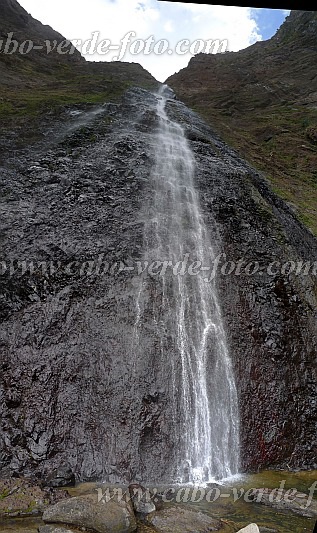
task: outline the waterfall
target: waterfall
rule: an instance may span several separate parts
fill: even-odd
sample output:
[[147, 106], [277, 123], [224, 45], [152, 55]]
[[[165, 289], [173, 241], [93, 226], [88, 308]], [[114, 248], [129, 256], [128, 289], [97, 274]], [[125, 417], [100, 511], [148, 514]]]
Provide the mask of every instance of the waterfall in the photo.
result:
[[[198, 195], [194, 186], [195, 161], [181, 125], [169, 119], [165, 109], [169, 89], [164, 85], [158, 96], [157, 109], [158, 126], [155, 138], [155, 162], [151, 176], [153, 191], [151, 202], [145, 207], [144, 224], [144, 239], [145, 253], [147, 261], [162, 261], [165, 266], [154, 280], [149, 276], [143, 280], [137, 301], [138, 318], [136, 327], [142, 327], [142, 314], [151, 315], [160, 343], [158, 357], [166, 369], [166, 381], [170, 383], [172, 403], [177, 481], [195, 483], [225, 478], [237, 473], [239, 466], [239, 430], [237, 393], [216, 288], [216, 280], [210, 274], [215, 253], [200, 209]], [[151, 306], [142, 299], [146, 285], [153, 296]], [[201, 262], [202, 268], [195, 262]]]

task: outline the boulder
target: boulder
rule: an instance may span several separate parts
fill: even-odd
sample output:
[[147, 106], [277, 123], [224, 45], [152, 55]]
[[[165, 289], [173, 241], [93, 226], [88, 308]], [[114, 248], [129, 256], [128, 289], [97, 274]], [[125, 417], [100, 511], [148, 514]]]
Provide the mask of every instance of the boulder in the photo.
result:
[[252, 523], [250, 524], [244, 528], [239, 530], [238, 533], [260, 533], [260, 531], [258, 527], [255, 523]]
[[157, 510], [157, 506], [153, 502], [154, 495], [149, 490], [144, 488], [141, 484], [131, 484], [129, 487], [129, 492], [132, 504], [135, 512], [142, 515], [146, 515], [152, 512]]
[[222, 527], [222, 523], [203, 513], [190, 510], [181, 506], [167, 508], [161, 511], [155, 512], [147, 516], [145, 522], [149, 525], [155, 527], [157, 533], [207, 533], [220, 530]]
[[75, 476], [70, 466], [68, 465], [63, 465], [58, 468], [54, 470], [49, 474], [45, 480], [45, 485], [49, 487], [53, 487], [55, 488], [73, 486], [75, 485]]
[[97, 495], [91, 494], [75, 497], [63, 502], [60, 502], [46, 510], [43, 515], [43, 519], [45, 523], [54, 524], [61, 524], [81, 528], [85, 528], [95, 533], [133, 533], [137, 527], [136, 522], [131, 503], [123, 501], [104, 500], [98, 501]]
[[137, 500], [133, 500], [133, 507], [135, 512], [139, 514], [145, 515], [149, 514], [154, 511], [156, 511], [156, 507], [154, 503], [150, 501], [148, 501], [148, 502], [136, 499]]

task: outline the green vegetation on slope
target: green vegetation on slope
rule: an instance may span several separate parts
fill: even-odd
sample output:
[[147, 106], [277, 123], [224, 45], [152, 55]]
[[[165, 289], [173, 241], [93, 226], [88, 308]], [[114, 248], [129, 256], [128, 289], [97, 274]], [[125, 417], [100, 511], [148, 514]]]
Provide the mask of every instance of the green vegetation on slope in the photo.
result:
[[196, 111], [243, 157], [265, 174], [272, 184], [273, 190], [289, 203], [301, 221], [317, 236], [317, 78], [314, 67], [317, 63], [317, 12], [292, 12], [275, 36], [271, 40], [258, 43], [240, 52], [214, 55], [199, 55], [192, 59], [187, 68], [170, 77], [167, 82], [184, 102]]
[[13, 33], [13, 39], [20, 43], [30, 39], [42, 47], [41, 51], [34, 49], [28, 54], [14, 53], [10, 54], [0, 53], [0, 132], [5, 137], [8, 132], [18, 132], [19, 141], [24, 142], [29, 139], [29, 133], [33, 130], [32, 138], [36, 137], [36, 133], [42, 117], [54, 116], [63, 110], [63, 106], [72, 105], [98, 104], [111, 101], [117, 102], [129, 87], [135, 85], [150, 89], [157, 87], [157, 81], [137, 63], [105, 62], [86, 62], [77, 51], [73, 54], [59, 54], [55, 51], [49, 54], [45, 52], [46, 48], [43, 44], [47, 40], [61, 43], [65, 38], [48, 26], [44, 26], [25, 11], [16, 0], [2, 0], [0, 27], [0, 39], [6, 40], [8, 33]]
[[213, 109], [200, 105], [194, 104], [193, 108], [215, 127], [227, 143], [234, 147], [241, 155], [258, 169], [263, 172], [270, 181], [275, 192], [290, 204], [295, 211], [299, 219], [317, 235], [317, 144], [310, 132], [317, 123], [317, 109], [311, 109], [296, 107], [273, 106], [268, 113], [255, 112], [238, 118], [229, 119]]

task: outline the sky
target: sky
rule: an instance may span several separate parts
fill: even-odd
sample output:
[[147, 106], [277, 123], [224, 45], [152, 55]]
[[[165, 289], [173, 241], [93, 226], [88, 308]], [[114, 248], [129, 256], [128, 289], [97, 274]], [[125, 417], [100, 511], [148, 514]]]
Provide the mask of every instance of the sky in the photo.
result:
[[[245, 48], [257, 41], [269, 39], [286, 18], [290, 11], [211, 5], [186, 4], [179, 2], [160, 2], [156, 0], [88, 0], [55, 0], [51, 2], [40, 0], [18, 0], [21, 5], [35, 18], [50, 26], [74, 43], [88, 61], [110, 61], [116, 58], [125, 61], [139, 63], [159, 81], [164, 82], [167, 77], [187, 66], [191, 57], [199, 52], [214, 52], [236, 51]], [[111, 45], [118, 49], [109, 50]]]

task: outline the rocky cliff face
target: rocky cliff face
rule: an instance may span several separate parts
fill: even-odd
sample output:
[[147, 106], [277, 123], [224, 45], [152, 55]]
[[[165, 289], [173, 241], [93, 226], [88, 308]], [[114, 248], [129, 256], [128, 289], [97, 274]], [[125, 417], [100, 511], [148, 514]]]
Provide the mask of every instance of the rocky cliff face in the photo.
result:
[[187, 68], [170, 77], [167, 81], [182, 101], [195, 110], [233, 146], [245, 158], [267, 175], [275, 192], [285, 199], [300, 219], [317, 235], [316, 214], [317, 197], [316, 192], [316, 174], [317, 152], [316, 140], [317, 102], [317, 79], [314, 67], [317, 60], [317, 16], [316, 12], [292, 11], [274, 37], [267, 41], [259, 42], [242, 51], [212, 55], [200, 54], [192, 58]]
[[[69, 463], [79, 479], [170, 481], [174, 472], [175, 441], [171, 413], [171, 390], [170, 359], [175, 356], [172, 337], [166, 339], [167, 353], [165, 367], [158, 364], [158, 349], [161, 339], [150, 318], [144, 317], [139, 340], [142, 352], [132, 342], [137, 312], [136, 295], [139, 280], [135, 262], [144, 258], [143, 225], [140, 208], [152, 197], [152, 186], [149, 176], [154, 157], [153, 134], [156, 125], [155, 96], [139, 88], [127, 92], [121, 105], [108, 105], [85, 128], [77, 129], [68, 114], [63, 118], [68, 128], [52, 145], [30, 150], [6, 161], [1, 170], [3, 196], [1, 285], [2, 299], [0, 342], [1, 346], [1, 473], [36, 473], [41, 476], [63, 463]], [[197, 164], [196, 179], [203, 215], [212, 239], [221, 255], [218, 271], [218, 282], [231, 355], [234, 361], [241, 412], [241, 449], [244, 468], [255, 469], [264, 466], [313, 467], [316, 366], [316, 274], [289, 274], [289, 265], [283, 272], [277, 263], [268, 271], [268, 265], [275, 262], [317, 261], [317, 241], [296, 219], [290, 209], [272, 193], [265, 180], [225, 145], [201, 119], [178, 101], [170, 100], [168, 114], [184, 126]], [[160, 280], [153, 278], [145, 297], [152, 301], [160, 292]], [[228, 261], [244, 260], [249, 267], [234, 275]], [[259, 261], [259, 271], [253, 275], [249, 263]]]
[[[0, 87], [1, 144], [0, 175], [1, 198], [0, 325], [1, 406], [0, 475], [38, 474], [41, 478], [62, 464], [69, 463], [78, 480], [100, 479], [112, 481], [141, 480], [151, 482], [169, 481], [173, 478], [178, 442], [173, 431], [170, 362], [175, 355], [173, 335], [163, 337], [167, 348], [165, 365], [161, 364], [157, 354], [162, 339], [150, 317], [145, 315], [137, 345], [132, 342], [138, 309], [136, 303], [140, 277], [137, 262], [144, 258], [142, 206], [150, 201], [154, 191], [149, 175], [154, 161], [153, 133], [157, 130], [156, 97], [148, 90], [128, 87], [137, 83], [154, 89], [156, 81], [138, 65], [68, 63], [62, 67], [63, 74], [50, 82], [37, 60], [30, 62], [31, 69], [42, 71], [37, 84], [26, 85], [25, 62], [17, 65], [13, 56], [12, 62], [2, 63], [7, 80], [14, 75], [20, 82], [15, 91], [9, 90], [4, 81]], [[182, 103], [171, 99], [168, 104], [169, 116], [183, 125], [196, 160], [196, 184], [205, 223], [219, 254], [217, 280], [238, 389], [241, 418], [241, 452], [244, 469], [254, 469], [266, 466], [315, 468], [316, 301], [317, 240], [296, 218], [294, 210], [271, 191], [269, 183], [223, 142], [206, 123]], [[209, 91], [210, 64], [221, 80], [232, 71], [238, 80], [231, 95], [244, 85], [248, 71], [235, 69], [232, 57], [249, 58], [247, 50], [238, 55], [193, 59], [189, 68], [187, 99], [193, 101], [199, 97], [198, 74], [207, 73], [203, 81]], [[6, 15], [1, 21], [6, 32], [29, 26], [48, 36], [14, 1], [1, 1]], [[162, 291], [159, 279], [153, 277], [143, 298], [155, 306]], [[311, 86], [307, 87], [294, 101], [313, 110]], [[224, 95], [220, 116], [232, 108], [235, 121], [241, 116], [236, 99], [231, 108]], [[284, 64], [277, 52], [269, 52], [275, 63], [275, 73]], [[271, 44], [262, 43], [252, 48], [253, 59], [263, 45], [266, 51]], [[285, 94], [283, 87], [273, 81], [277, 94]]]
[[283, 24], [272, 38], [272, 42], [276, 42], [280, 45], [288, 44], [297, 49], [301, 46], [306, 49], [317, 51], [317, 16], [315, 11], [305, 11], [295, 10], [297, 11], [292, 11]]

